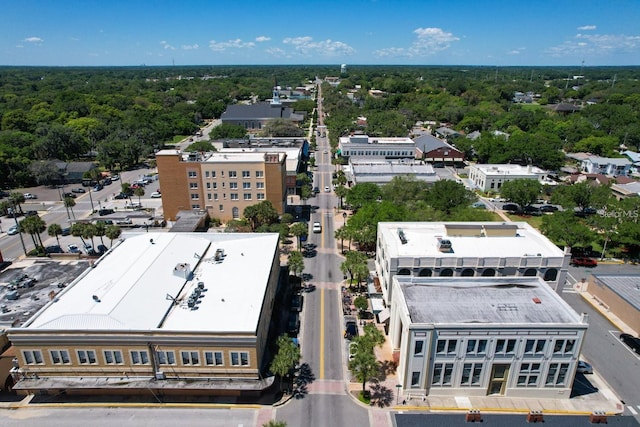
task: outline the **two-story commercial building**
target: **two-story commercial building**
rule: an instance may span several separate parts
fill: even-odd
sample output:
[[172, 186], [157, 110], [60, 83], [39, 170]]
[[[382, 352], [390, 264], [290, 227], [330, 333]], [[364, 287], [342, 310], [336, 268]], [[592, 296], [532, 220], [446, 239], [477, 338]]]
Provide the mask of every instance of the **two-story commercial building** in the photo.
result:
[[503, 183], [509, 181], [520, 179], [527, 179], [536, 180], [548, 185], [553, 185], [556, 183], [548, 178], [548, 172], [532, 165], [524, 166], [516, 164], [474, 164], [469, 167], [469, 179], [473, 182], [476, 187], [482, 191], [488, 191], [499, 192]]
[[350, 135], [352, 136], [340, 137], [338, 147], [340, 156], [348, 158], [383, 159], [415, 159], [416, 152], [415, 147], [415, 142], [411, 139], [407, 137], [399, 137], [395, 138], [387, 137], [371, 137], [367, 135]]
[[393, 349], [399, 353], [398, 378], [404, 397], [413, 398], [429, 395], [438, 396], [503, 396], [529, 398], [569, 398], [584, 337], [588, 326], [586, 315], [579, 315], [539, 277], [468, 277], [438, 278], [395, 276], [393, 280], [393, 295], [391, 304], [390, 335]]
[[383, 222], [378, 224], [375, 265], [377, 278], [380, 283], [385, 302], [390, 303], [393, 291], [392, 284], [394, 276], [425, 277], [538, 277], [545, 281], [552, 289], [557, 289], [559, 284], [565, 281], [570, 259], [570, 252], [568, 248], [563, 251], [535, 229], [525, 222]]
[[14, 389], [20, 393], [115, 394], [151, 394], [155, 395], [214, 394], [234, 396], [259, 393], [273, 382], [262, 375], [268, 362], [266, 346], [280, 270], [278, 235], [271, 233], [139, 233], [126, 236], [72, 283], [55, 296], [25, 324], [7, 331], [17, 358], [12, 372], [16, 382]]

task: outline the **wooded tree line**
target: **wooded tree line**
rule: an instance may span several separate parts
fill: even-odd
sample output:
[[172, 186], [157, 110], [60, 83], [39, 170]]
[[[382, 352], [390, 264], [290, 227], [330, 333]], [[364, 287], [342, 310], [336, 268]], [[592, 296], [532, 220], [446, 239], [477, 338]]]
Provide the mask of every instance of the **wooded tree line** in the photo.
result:
[[[373, 136], [406, 136], [417, 121], [431, 121], [448, 124], [462, 133], [481, 132], [480, 139], [456, 138], [450, 141], [470, 159], [483, 163], [530, 163], [549, 170], [557, 170], [564, 162], [564, 152], [587, 151], [597, 155], [619, 157], [619, 146], [623, 144], [633, 150], [640, 150], [640, 82], [637, 78], [639, 69], [633, 67], [573, 69], [569, 68], [503, 68], [474, 67], [464, 70], [447, 67], [351, 67], [337, 88], [326, 84], [323, 88], [324, 105], [331, 142], [335, 147], [338, 137], [358, 130]], [[568, 102], [584, 107], [579, 111], [566, 114], [553, 111], [547, 106], [561, 102]], [[518, 104], [513, 101], [515, 91], [540, 95], [533, 104]], [[356, 125], [356, 117], [367, 117], [367, 126]], [[381, 96], [369, 95], [370, 88], [384, 91]], [[493, 135], [493, 131], [507, 132], [510, 138]], [[584, 77], [572, 78], [582, 71]]]
[[[161, 67], [74, 68], [0, 67], [0, 188], [12, 188], [36, 184], [35, 173], [29, 166], [35, 161], [57, 159], [64, 161], [95, 159], [106, 169], [126, 169], [141, 162], [166, 144], [194, 133], [205, 119], [219, 118], [229, 104], [240, 101], [263, 100], [271, 97], [276, 77], [280, 85], [295, 87], [309, 82], [321, 68], [312, 70], [304, 67]], [[302, 101], [296, 107], [311, 113], [314, 107], [313, 101]]]

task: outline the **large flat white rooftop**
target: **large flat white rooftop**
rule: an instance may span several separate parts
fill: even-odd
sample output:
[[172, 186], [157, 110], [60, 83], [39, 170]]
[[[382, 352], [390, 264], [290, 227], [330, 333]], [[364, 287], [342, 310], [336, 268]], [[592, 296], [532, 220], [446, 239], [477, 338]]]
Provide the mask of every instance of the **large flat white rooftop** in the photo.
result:
[[[255, 333], [278, 244], [278, 234], [267, 233], [131, 233], [116, 247], [105, 255], [25, 324], [27, 329], [167, 331]], [[188, 306], [188, 299], [200, 281], [204, 289], [193, 308]], [[224, 256], [215, 257], [218, 249], [224, 251]]]
[[455, 278], [413, 278], [406, 276], [395, 276], [394, 280], [398, 283], [403, 295], [412, 323], [423, 323], [439, 325], [456, 324], [487, 324], [504, 326], [521, 324], [572, 324], [587, 323], [568, 304], [541, 279], [532, 277], [508, 278], [461, 277]]
[[[454, 258], [502, 258], [525, 257], [529, 256], [551, 258], [564, 258], [564, 252], [526, 222], [387, 222], [378, 224], [378, 235], [383, 237], [386, 244], [387, 257]], [[448, 252], [441, 252], [438, 248], [438, 239], [448, 239], [451, 243], [452, 250]], [[401, 238], [401, 234], [404, 234], [404, 244]]]

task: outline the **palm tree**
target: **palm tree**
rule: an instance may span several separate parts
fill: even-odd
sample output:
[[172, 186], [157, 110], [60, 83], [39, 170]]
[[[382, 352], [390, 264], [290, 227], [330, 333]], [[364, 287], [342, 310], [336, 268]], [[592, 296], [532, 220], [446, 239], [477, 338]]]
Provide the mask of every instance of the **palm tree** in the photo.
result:
[[101, 238], [101, 244], [104, 245], [103, 236], [105, 236], [106, 232], [106, 225], [103, 221], [99, 221], [94, 225], [95, 229], [95, 235]]
[[[29, 233], [35, 246], [38, 251], [44, 247], [41, 239], [40, 234], [46, 230], [46, 223], [39, 216], [35, 215], [36, 216], [31, 216], [24, 219], [19, 223], [20, 232], [24, 232]], [[35, 240], [37, 235], [37, 241]]]
[[75, 214], [73, 210], [73, 208], [76, 204], [75, 200], [71, 197], [65, 197], [63, 201], [64, 203], [65, 208], [70, 209], [74, 220], [76, 219]]
[[62, 233], [62, 228], [59, 224], [55, 223], [50, 225], [49, 226], [47, 230], [48, 235], [56, 238], [58, 246], [60, 246], [59, 237]]
[[106, 237], [110, 239], [110, 246], [112, 246], [113, 242], [113, 240], [117, 239], [121, 234], [122, 231], [121, 228], [115, 225], [111, 225], [107, 227], [106, 226], [105, 235]]
[[21, 204], [25, 202], [24, 194], [21, 193], [16, 191], [17, 192], [12, 192], [9, 197], [10, 202], [12, 203], [15, 208], [16, 205], [21, 213], [23, 212], [21, 205]]
[[141, 205], [141, 197], [145, 195], [145, 191], [143, 187], [140, 186], [134, 190], [134, 195], [136, 195], [137, 196], [139, 200], [139, 204]]
[[70, 228], [70, 232], [72, 236], [80, 238], [82, 242], [82, 246], [85, 247], [86, 245], [85, 241], [83, 238], [84, 233], [84, 229], [86, 225], [85, 223], [74, 223]]

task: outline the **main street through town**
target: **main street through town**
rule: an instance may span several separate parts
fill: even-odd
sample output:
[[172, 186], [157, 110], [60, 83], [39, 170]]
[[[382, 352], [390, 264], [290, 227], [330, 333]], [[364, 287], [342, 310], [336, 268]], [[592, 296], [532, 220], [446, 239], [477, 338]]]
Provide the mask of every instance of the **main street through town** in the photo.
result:
[[[317, 256], [305, 261], [305, 273], [309, 275], [310, 281], [315, 287], [315, 291], [305, 293], [305, 297], [300, 338], [302, 353], [302, 363], [308, 363], [316, 380], [307, 386], [308, 394], [293, 400], [277, 410], [277, 419], [285, 421], [292, 426], [306, 426], [315, 427], [345, 425], [363, 426], [370, 424], [368, 411], [352, 401], [346, 393], [346, 384], [344, 379], [347, 374], [344, 354], [345, 344], [343, 333], [341, 310], [341, 285], [344, 279], [339, 267], [342, 259], [337, 252], [334, 236], [334, 210], [337, 206], [338, 201], [333, 192], [326, 192], [325, 187], [332, 188], [332, 173], [335, 169], [331, 162], [331, 151], [326, 133], [317, 136], [318, 150], [316, 156], [317, 168], [314, 179], [314, 186], [319, 187], [320, 193], [311, 201], [317, 207], [311, 218], [311, 222], [319, 221], [322, 226], [322, 234], [310, 234], [310, 243], [316, 245]], [[318, 125], [323, 127], [322, 95], [318, 84]]]

